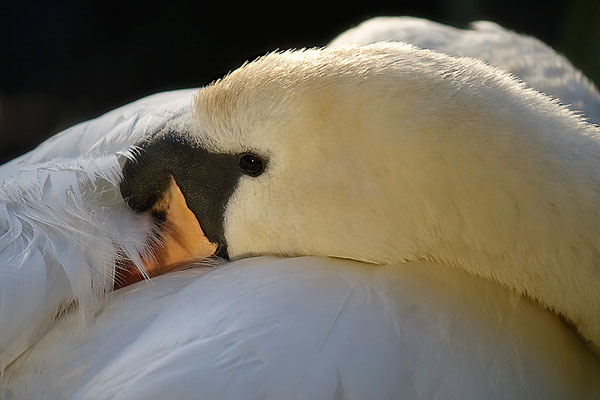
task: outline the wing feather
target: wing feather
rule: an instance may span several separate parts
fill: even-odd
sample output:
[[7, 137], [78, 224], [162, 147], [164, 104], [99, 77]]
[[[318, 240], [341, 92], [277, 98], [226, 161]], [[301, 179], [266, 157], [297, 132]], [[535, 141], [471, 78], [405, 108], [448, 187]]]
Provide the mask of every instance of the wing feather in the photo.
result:
[[170, 119], [187, 111], [191, 103], [192, 89], [152, 96], [108, 113], [96, 119], [75, 126], [51, 138], [32, 151], [0, 167], [0, 327], [0, 371], [39, 338], [61, 309], [76, 301], [81, 318], [91, 315], [102, 305], [105, 293], [113, 287], [119, 257], [126, 257], [139, 267], [143, 268], [140, 255], [146, 252], [149, 241], [152, 237], [152, 224], [148, 216], [134, 214], [127, 206], [121, 196], [118, 188], [123, 160], [131, 145], [146, 135], [153, 133]]

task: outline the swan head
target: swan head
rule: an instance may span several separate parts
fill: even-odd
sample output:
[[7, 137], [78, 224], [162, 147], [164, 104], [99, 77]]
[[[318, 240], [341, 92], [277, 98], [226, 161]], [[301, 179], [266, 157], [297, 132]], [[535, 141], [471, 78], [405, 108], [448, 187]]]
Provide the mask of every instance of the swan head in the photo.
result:
[[[600, 186], [597, 181], [600, 150], [598, 130], [547, 97], [527, 88], [508, 74], [473, 59], [456, 58], [402, 44], [383, 43], [359, 48], [314, 49], [273, 53], [247, 64], [198, 92], [194, 98], [193, 111], [174, 120], [139, 145], [139, 153], [125, 165], [121, 192], [133, 208], [142, 212], [157, 206], [174, 181], [213, 249], [234, 259], [257, 255], [312, 255], [348, 258], [379, 264], [425, 259], [441, 262], [505, 284], [561, 313], [589, 334], [583, 335], [600, 343], [600, 324], [589, 323], [589, 308], [600, 305], [600, 296], [594, 286], [599, 280], [594, 264], [599, 250], [595, 240], [600, 233], [597, 208]], [[586, 295], [586, 300], [572, 300], [564, 284]]]

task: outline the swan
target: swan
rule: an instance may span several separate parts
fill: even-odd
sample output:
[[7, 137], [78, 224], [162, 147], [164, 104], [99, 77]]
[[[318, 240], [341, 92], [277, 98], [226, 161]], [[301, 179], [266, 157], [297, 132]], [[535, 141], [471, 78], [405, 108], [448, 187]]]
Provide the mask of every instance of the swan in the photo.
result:
[[[188, 398], [202, 388], [209, 397], [370, 397], [436, 397], [489, 397], [592, 398], [598, 394], [598, 361], [579, 339], [584, 338], [592, 349], [598, 348], [598, 299], [594, 265], [597, 128], [548, 97], [528, 88], [505, 72], [473, 59], [459, 58], [403, 44], [382, 43], [361, 47], [336, 47], [271, 53], [200, 90], [168, 93], [150, 97], [68, 130], [0, 169], [3, 184], [0, 313], [3, 328], [0, 341], [4, 396], [37, 397], [47, 393], [70, 398]], [[162, 202], [180, 192], [214, 252], [234, 261], [211, 272], [188, 270], [153, 278], [150, 285], [139, 283], [108, 295], [124, 259], [147, 273], [148, 255], [167, 234], [155, 221], [172, 217]], [[580, 337], [541, 305], [568, 320]], [[347, 337], [358, 325], [370, 328]], [[74, 299], [78, 312], [64, 309]], [[82, 335], [82, 319], [91, 331]], [[379, 392], [369, 383], [382, 381]], [[211, 180], [221, 186], [197, 185]], [[57, 311], [67, 315], [54, 322]]]
[[[182, 116], [139, 144], [141, 154], [125, 164], [121, 192], [133, 209], [146, 212], [161, 199], [173, 177], [210, 242], [218, 244], [233, 259], [259, 255], [301, 256], [306, 255], [346, 258], [377, 264], [386, 264], [427, 259], [440, 262], [498, 282], [532, 298], [567, 318], [594, 347], [600, 346], [600, 299], [596, 244], [600, 170], [600, 129], [504, 73], [473, 59], [460, 59], [402, 44], [380, 43], [368, 46], [273, 53], [248, 64], [219, 81], [203, 88], [195, 95], [192, 117]], [[198, 185], [200, 181], [220, 184]]]

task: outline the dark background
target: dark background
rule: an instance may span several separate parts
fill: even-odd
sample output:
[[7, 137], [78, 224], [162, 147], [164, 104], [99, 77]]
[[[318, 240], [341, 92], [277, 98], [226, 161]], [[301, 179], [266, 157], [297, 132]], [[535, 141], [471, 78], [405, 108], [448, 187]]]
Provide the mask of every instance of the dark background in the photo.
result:
[[201, 86], [237, 67], [247, 60], [275, 49], [322, 46], [344, 30], [370, 17], [385, 15], [414, 15], [461, 27], [476, 19], [489, 19], [516, 31], [532, 35], [549, 44], [568, 58], [598, 85], [600, 81], [600, 0], [552, 1], [478, 0], [396, 1], [392, 7], [371, 2], [367, 5], [343, 5], [331, 6], [327, 3], [283, 2], [264, 7], [256, 3], [204, 2], [177, 3], [86, 1], [73, 2], [39, 1], [0, 1], [0, 35], [2, 46], [0, 58], [0, 163], [32, 148], [47, 137], [69, 126], [151, 93], [173, 89]]

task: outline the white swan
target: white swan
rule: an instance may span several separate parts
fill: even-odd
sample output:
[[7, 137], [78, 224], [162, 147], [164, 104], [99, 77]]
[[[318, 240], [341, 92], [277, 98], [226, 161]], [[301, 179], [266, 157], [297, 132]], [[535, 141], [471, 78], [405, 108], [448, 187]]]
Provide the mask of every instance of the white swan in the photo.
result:
[[[441, 264], [451, 264], [518, 290], [565, 315], [587, 339], [598, 345], [594, 261], [597, 129], [538, 93], [524, 88], [506, 74], [474, 60], [459, 59], [403, 45], [382, 44], [363, 48], [345, 48], [271, 54], [199, 92], [190, 111], [191, 92], [175, 92], [143, 100], [76, 127], [1, 169], [4, 202], [0, 304], [2, 364], [12, 363], [3, 376], [3, 396], [36, 398], [48, 393], [71, 398], [188, 398], [202, 392], [207, 397], [308, 397], [312, 398], [401, 396], [431, 398], [442, 393], [447, 398], [482, 397], [594, 398], [598, 393], [598, 360], [557, 317], [503, 287]], [[62, 319], [32, 350], [13, 360], [41, 336], [60, 306], [74, 297], [85, 315], [113, 282], [115, 262], [126, 257], [141, 266], [140, 254], [148, 251], [153, 222], [146, 214], [132, 215], [117, 194], [124, 152], [134, 142], [141, 146], [136, 161], [126, 163], [121, 188], [133, 207], [143, 211], [161, 198], [172, 174], [208, 237], [235, 258], [256, 254], [335, 256], [379, 263], [414, 262], [380, 267], [341, 260], [303, 259], [253, 259], [239, 261], [199, 278], [193, 270], [157, 278], [153, 286], [137, 285], [116, 294], [87, 336], [75, 328], [81, 321], [74, 314]], [[189, 171], [227, 184], [215, 191], [205, 189]]]
[[[202, 89], [195, 97], [194, 118], [175, 122], [143, 146], [145, 154], [126, 168], [124, 193], [138, 210], [153, 202], [155, 187], [142, 187], [147, 171], [157, 180], [154, 169], [157, 164], [173, 175], [210, 240], [226, 246], [233, 258], [259, 254], [336, 256], [380, 264], [425, 259], [441, 262], [499, 282], [533, 298], [568, 318], [594, 346], [600, 346], [600, 300], [596, 236], [600, 235], [600, 139], [600, 129], [500, 71], [473, 59], [460, 59], [402, 44], [383, 43], [357, 48], [334, 48], [272, 54], [240, 68], [219, 82]], [[214, 200], [187, 169], [179, 172], [180, 163], [165, 167], [166, 148], [174, 143], [173, 152], [185, 160], [196, 157], [202, 160], [194, 169], [206, 171], [218, 166], [229, 185]], [[239, 170], [238, 158], [250, 152], [264, 164], [264, 173], [257, 176]], [[203, 203], [227, 205], [205, 217]], [[229, 154], [232, 160], [213, 159], [213, 154]], [[202, 223], [215, 217], [214, 227]], [[192, 155], [180, 155], [187, 148]]]

